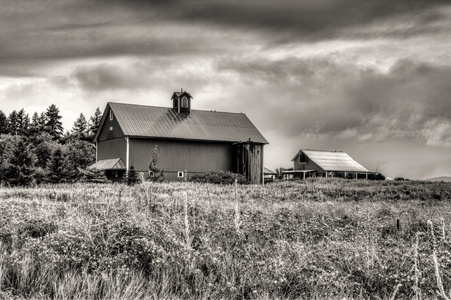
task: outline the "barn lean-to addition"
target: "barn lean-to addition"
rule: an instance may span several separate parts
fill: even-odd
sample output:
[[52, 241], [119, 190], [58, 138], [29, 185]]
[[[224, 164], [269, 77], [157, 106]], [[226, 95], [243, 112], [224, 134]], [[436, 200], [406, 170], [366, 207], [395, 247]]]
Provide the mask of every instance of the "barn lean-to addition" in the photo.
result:
[[251, 183], [258, 184], [263, 182], [263, 164], [264, 146], [267, 141], [245, 114], [237, 113], [196, 110], [191, 109], [192, 96], [187, 92], [174, 92], [172, 96], [172, 108], [116, 103], [111, 102], [106, 105], [99, 129], [95, 136], [96, 148], [96, 162], [92, 167], [106, 171], [108, 179], [120, 180], [125, 172], [132, 166], [139, 172], [148, 172], [153, 149], [157, 148], [160, 156], [157, 162], [157, 167], [165, 170], [165, 179], [170, 180], [185, 180], [188, 174], [202, 173], [220, 170], [243, 174]]
[[362, 176], [368, 179], [368, 175], [372, 173], [353, 159], [346, 153], [341, 151], [330, 151], [318, 150], [302, 149], [293, 157], [293, 170], [285, 171], [285, 175], [290, 176], [297, 177], [304, 179], [307, 177], [330, 177], [353, 178], [358, 178]]

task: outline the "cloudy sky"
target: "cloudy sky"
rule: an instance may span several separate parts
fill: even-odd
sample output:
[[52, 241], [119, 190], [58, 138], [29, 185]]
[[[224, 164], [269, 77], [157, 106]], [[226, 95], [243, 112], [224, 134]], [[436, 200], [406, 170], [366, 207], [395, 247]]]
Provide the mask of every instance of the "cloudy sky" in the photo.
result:
[[418, 179], [451, 174], [451, 5], [448, 1], [418, 0], [229, 0], [156, 1], [134, 0], [0, 0], [0, 108], [6, 115], [23, 107], [30, 116], [35, 112], [42, 112], [55, 103], [61, 112], [65, 129], [69, 131], [80, 112], [89, 118], [99, 106], [102, 111], [108, 101], [161, 106], [171, 106], [171, 93], [182, 88], [193, 95], [193, 109], [245, 112], [271, 144], [265, 148], [265, 166], [273, 169], [292, 166], [291, 158], [302, 148], [345, 151], [369, 170], [379, 170], [390, 177], [401, 176]]

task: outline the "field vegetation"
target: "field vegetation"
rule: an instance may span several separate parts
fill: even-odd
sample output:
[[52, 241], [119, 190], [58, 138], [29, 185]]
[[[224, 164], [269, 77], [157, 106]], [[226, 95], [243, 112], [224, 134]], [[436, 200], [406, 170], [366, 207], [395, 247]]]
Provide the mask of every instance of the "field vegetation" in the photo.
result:
[[132, 186], [113, 184], [65, 184], [41, 185], [31, 188], [0, 188], [0, 298], [67, 299], [134, 299], [139, 298], [162, 299], [269, 299], [440, 299], [451, 298], [451, 183], [400, 182], [330, 179], [317, 179], [304, 181], [271, 183], [265, 186], [245, 185], [220, 185], [196, 183], [143, 183]]

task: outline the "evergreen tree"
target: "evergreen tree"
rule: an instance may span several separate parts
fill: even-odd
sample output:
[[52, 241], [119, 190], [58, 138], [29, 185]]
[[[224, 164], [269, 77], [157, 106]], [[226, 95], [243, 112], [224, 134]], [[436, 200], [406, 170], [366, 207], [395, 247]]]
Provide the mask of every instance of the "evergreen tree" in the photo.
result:
[[43, 133], [46, 132], [46, 126], [48, 119], [46, 113], [42, 112], [41, 113], [38, 120], [38, 131], [39, 133]]
[[81, 113], [79, 117], [80, 118], [77, 118], [72, 129], [72, 136], [76, 137], [77, 139], [82, 140], [86, 139], [88, 135], [88, 124], [84, 115]]
[[66, 155], [66, 163], [67, 175], [68, 179], [76, 180], [82, 175], [79, 170], [84, 169], [95, 162], [95, 149], [92, 143], [72, 138], [69, 138], [64, 147]]
[[51, 159], [49, 166], [48, 165], [49, 171], [49, 181], [53, 183], [57, 183], [62, 182], [65, 178], [66, 177], [65, 170], [65, 159], [63, 153], [63, 151], [58, 147], [53, 153]]
[[67, 150], [66, 151], [69, 157], [73, 163], [75, 168], [80, 168], [84, 169], [95, 162], [95, 148], [93, 144], [89, 142], [85, 141], [76, 140], [72, 139], [73, 140], [68, 141], [65, 146]]
[[24, 109], [22, 108], [17, 114], [17, 134], [23, 136], [29, 136], [29, 130], [30, 120], [28, 114], [26, 114]]
[[0, 181], [2, 181], [6, 180], [6, 170], [8, 167], [8, 162], [9, 158], [13, 156], [13, 151], [15, 150], [16, 146], [15, 147], [16, 143], [15, 137], [14, 137], [10, 135], [2, 135], [4, 136], [0, 136]]
[[17, 111], [15, 110], [12, 112], [11, 112], [8, 118], [7, 130], [9, 134], [13, 135], [17, 135], [18, 133], [17, 115]]
[[158, 146], [155, 146], [151, 151], [151, 160], [149, 164], [149, 171], [150, 169], [152, 176], [151, 174], [150, 180], [157, 181], [163, 181], [164, 179], [164, 169], [161, 169], [157, 167], [157, 163], [160, 157], [160, 152], [159, 154]]
[[0, 134], [7, 134], [8, 132], [8, 124], [6, 115], [0, 110]]
[[33, 151], [36, 157], [36, 161], [35, 166], [41, 168], [46, 169], [52, 156], [53, 151], [57, 146], [56, 142], [52, 141], [52, 136], [51, 136], [47, 133], [41, 133], [35, 138], [34, 143], [34, 147]]
[[27, 186], [33, 182], [33, 171], [32, 167], [33, 163], [33, 159], [31, 154], [26, 144], [21, 139], [17, 144], [9, 160], [9, 165], [5, 173], [7, 182], [14, 186]]
[[126, 173], [126, 183], [129, 185], [133, 185], [139, 183], [140, 179], [139, 181], [138, 175], [134, 167], [135, 166], [130, 166], [130, 171], [129, 169]]
[[90, 117], [89, 126], [89, 136], [93, 139], [97, 132], [100, 126], [101, 121], [102, 117], [102, 114], [98, 106], [93, 116]]
[[79, 169], [79, 171], [81, 175], [80, 181], [84, 182], [97, 183], [106, 183], [110, 182], [107, 178], [105, 174], [105, 171], [94, 169]]
[[62, 122], [59, 120], [62, 118], [59, 114], [59, 109], [53, 104], [51, 105], [50, 105], [45, 114], [46, 118], [46, 122], [45, 127], [47, 132], [51, 135], [52, 135], [54, 140], [56, 140], [60, 139], [63, 133], [63, 129]]
[[29, 136], [33, 139], [34, 139], [40, 134], [44, 132], [44, 129], [45, 125], [43, 120], [41, 119], [42, 115], [41, 113], [41, 116], [36, 112], [32, 115], [31, 122], [29, 128]]

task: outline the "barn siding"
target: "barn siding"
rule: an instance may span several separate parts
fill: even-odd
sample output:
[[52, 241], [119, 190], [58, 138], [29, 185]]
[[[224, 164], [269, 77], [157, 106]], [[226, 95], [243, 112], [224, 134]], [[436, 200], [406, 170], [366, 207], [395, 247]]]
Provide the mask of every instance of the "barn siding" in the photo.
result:
[[323, 174], [326, 172], [322, 169], [315, 163], [309, 158], [307, 156], [307, 163], [303, 164], [302, 165], [299, 161], [300, 152], [299, 155], [296, 156], [294, 160], [294, 170], [317, 170], [317, 174]]
[[166, 179], [171, 180], [177, 179], [177, 172], [187, 170], [188, 174], [197, 173], [203, 173], [218, 170], [231, 171], [233, 166], [232, 163], [232, 145], [229, 143], [221, 143], [188, 141], [130, 138], [130, 165], [133, 165], [137, 171], [146, 172], [149, 170], [149, 163], [151, 159], [151, 150], [158, 146], [160, 157], [157, 163], [157, 167], [161, 169], [165, 169], [165, 175]]
[[109, 109], [104, 113], [106, 113], [106, 117], [103, 127], [102, 125], [101, 131], [99, 135], [98, 141], [103, 141], [111, 139], [119, 138], [124, 136], [124, 134], [121, 128], [120, 127], [116, 117], [113, 112], [113, 120], [110, 120], [110, 109]]
[[253, 184], [258, 184], [262, 183], [263, 171], [263, 149], [264, 145], [260, 144], [250, 143], [243, 143], [239, 144], [236, 144], [233, 149], [234, 153], [233, 167], [233, 172], [239, 173], [244, 175], [248, 181], [249, 181]]
[[126, 143], [125, 138], [118, 138], [116, 139], [107, 140], [103, 141], [99, 141], [97, 145], [97, 161], [105, 159], [120, 158], [121, 158], [124, 163], [126, 162]]
[[262, 162], [263, 156], [263, 146], [258, 144], [248, 144], [249, 150], [248, 162], [250, 173], [249, 180], [254, 184], [261, 184], [262, 182], [263, 166]]

